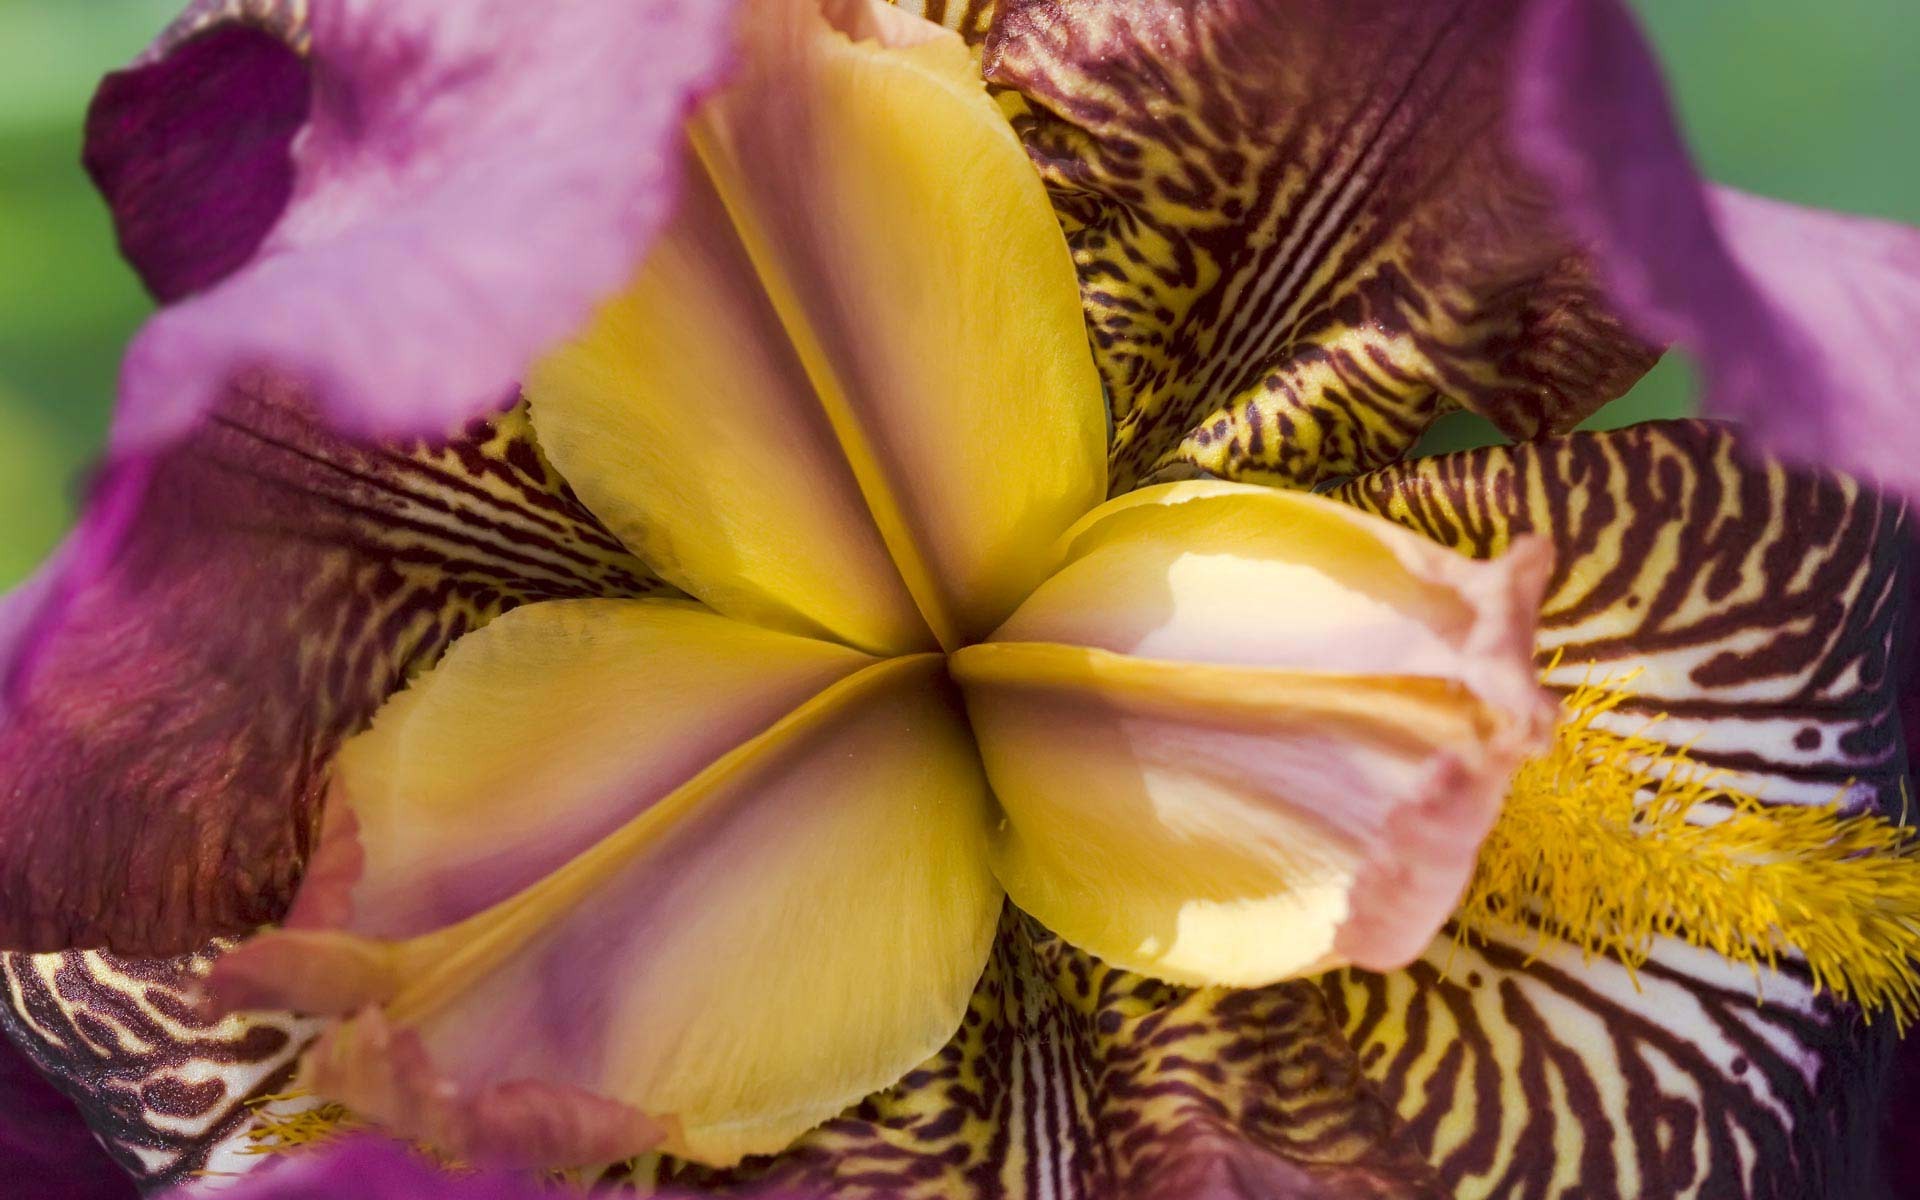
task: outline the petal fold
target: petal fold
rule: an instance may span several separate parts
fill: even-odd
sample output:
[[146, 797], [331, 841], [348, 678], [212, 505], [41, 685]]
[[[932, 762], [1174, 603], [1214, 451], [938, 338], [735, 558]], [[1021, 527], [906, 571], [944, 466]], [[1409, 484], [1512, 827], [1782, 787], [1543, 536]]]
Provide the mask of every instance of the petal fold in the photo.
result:
[[1063, 564], [990, 640], [952, 658], [1005, 820], [993, 839], [994, 868], [1015, 902], [1070, 941], [1116, 965], [1182, 983], [1256, 986], [1350, 961], [1394, 966], [1419, 953], [1459, 896], [1517, 759], [1544, 731], [1547, 714], [1526, 653], [1545, 562], [1539, 546], [1523, 545], [1490, 570], [1311, 496], [1220, 482], [1152, 488], [1102, 506], [1064, 539]]
[[536, 424], [586, 501], [672, 580], [728, 614], [898, 652], [928, 644], [900, 613], [902, 590], [933, 640], [949, 648], [990, 631], [1037, 580], [1052, 541], [1101, 496], [1104, 434], [1099, 393], [1065, 245], [1042, 189], [955, 34], [895, 12], [834, 4], [837, 29], [813, 0], [762, 0], [751, 8], [737, 79], [705, 104], [690, 125], [700, 177], [681, 216], [632, 289], [531, 377]]
[[[513, 624], [481, 629], [358, 747], [348, 747], [338, 801], [361, 815], [367, 865], [344, 926], [315, 920], [258, 938], [220, 963], [212, 987], [226, 1006], [268, 1006], [341, 1015], [306, 1063], [306, 1081], [364, 1115], [465, 1157], [579, 1165], [665, 1148], [716, 1164], [774, 1150], [935, 1051], [957, 1027], [990, 945], [1002, 895], [984, 865], [989, 798], [958, 705], [931, 654], [868, 665], [843, 647], [742, 628], [714, 615], [643, 604], [622, 630], [616, 603], [571, 616], [531, 608]], [[509, 718], [477, 714], [515, 695], [556, 711], [530, 718], [553, 735], [539, 764], [519, 765], [490, 745]], [[618, 810], [630, 819], [543, 878], [462, 920], [462, 915], [604, 825]], [[472, 813], [502, 828], [473, 832], [411, 873], [404, 855]], [[663, 744], [648, 720], [685, 732], [686, 745]], [[529, 787], [544, 803], [511, 823], [499, 816], [527, 803]], [[546, 637], [576, 617], [600, 631]], [[400, 927], [403, 941], [367, 933]]]
[[1521, 151], [1558, 193], [1567, 218], [1593, 246], [1606, 287], [1632, 322], [1648, 336], [1677, 343], [1698, 356], [1704, 378], [1703, 412], [1748, 424], [1765, 450], [1789, 461], [1848, 471], [1910, 496], [1920, 495], [1920, 447], [1910, 399], [1920, 360], [1911, 331], [1920, 324], [1920, 229], [1868, 218], [1804, 208], [1707, 185], [1697, 174], [1681, 139], [1653, 55], [1628, 8], [1616, 0], [1543, 0], [1533, 5], [1523, 36], [1515, 120]]
[[250, 260], [284, 211], [294, 189], [293, 140], [310, 116], [311, 85], [302, 29], [288, 4], [252, 20], [227, 23], [176, 22], [138, 64], [108, 75], [98, 88], [87, 115], [84, 164], [111, 212], [122, 252], [155, 298], [168, 303], [217, 283]]
[[[494, 0], [451, 8], [417, 0], [347, 0], [309, 7], [302, 25], [288, 5], [264, 21], [243, 7], [200, 13], [133, 70], [108, 78], [90, 125], [89, 159], [138, 268], [171, 303], [136, 335], [124, 364], [112, 448], [123, 455], [149, 451], [200, 423], [238, 373], [269, 365], [310, 391], [327, 423], [354, 433], [441, 435], [503, 404], [534, 355], [575, 327], [627, 278], [670, 209], [683, 111], [721, 73], [732, 6], [667, 0], [611, 6], [577, 0], [535, 7]], [[270, 32], [290, 41], [305, 63], [264, 46]]]

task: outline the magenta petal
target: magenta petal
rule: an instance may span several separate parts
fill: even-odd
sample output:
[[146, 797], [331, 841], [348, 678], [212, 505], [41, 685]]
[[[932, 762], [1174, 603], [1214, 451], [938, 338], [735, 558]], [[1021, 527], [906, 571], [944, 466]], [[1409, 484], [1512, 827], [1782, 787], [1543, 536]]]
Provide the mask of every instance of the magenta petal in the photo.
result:
[[232, 393], [204, 427], [160, 454], [125, 460], [101, 476], [79, 529], [30, 584], [0, 603], [0, 947], [36, 950], [105, 946], [135, 956], [184, 954], [214, 935], [242, 933], [279, 916], [300, 874], [331, 752], [403, 681], [462, 631], [519, 602], [560, 596], [633, 594], [651, 587], [643, 569], [573, 501], [534, 447], [523, 416], [513, 415], [443, 447], [396, 450], [352, 443], [319, 429], [298, 399], [266, 384]]
[[1911, 419], [1915, 381], [1920, 375], [1920, 231], [1887, 222], [1787, 205], [1707, 185], [1697, 175], [1678, 131], [1655, 60], [1633, 17], [1619, 0], [1537, 0], [1523, 28], [1513, 130], [1522, 154], [1558, 191], [1566, 218], [1591, 244], [1613, 297], [1646, 336], [1677, 343], [1697, 355], [1704, 372], [1706, 412], [1745, 421], [1774, 453], [1867, 476], [1908, 495], [1920, 495], [1920, 424]]
[[9, 1195], [30, 1196], [46, 1200], [133, 1200], [138, 1195], [129, 1176], [114, 1163], [91, 1133], [71, 1102], [57, 1091], [4, 1035], [0, 1035], [0, 1174]]
[[[679, 157], [680, 121], [691, 100], [718, 78], [726, 53], [732, 6], [719, 0], [580, 0], [530, 5], [522, 0], [338, 0], [309, 9], [310, 116], [292, 143], [292, 194], [249, 262], [212, 286], [159, 312], [135, 338], [123, 367], [113, 449], [123, 455], [179, 436], [203, 417], [235, 373], [266, 365], [306, 389], [330, 425], [353, 433], [445, 434], [502, 401], [535, 353], [581, 324], [595, 302], [627, 280], [670, 207]], [[270, 204], [276, 141], [290, 108], [285, 65], [267, 66], [256, 34], [223, 27], [191, 37], [146, 67], [108, 81], [93, 132], [118, 131], [131, 145], [96, 140], [93, 155], [136, 261], [164, 295], [210, 281], [238, 251]], [[228, 212], [213, 202], [200, 166], [237, 179], [247, 196]], [[235, 223], [211, 245], [195, 245], [198, 223], [219, 217]], [[271, 76], [274, 111], [259, 111], [260, 75]]]

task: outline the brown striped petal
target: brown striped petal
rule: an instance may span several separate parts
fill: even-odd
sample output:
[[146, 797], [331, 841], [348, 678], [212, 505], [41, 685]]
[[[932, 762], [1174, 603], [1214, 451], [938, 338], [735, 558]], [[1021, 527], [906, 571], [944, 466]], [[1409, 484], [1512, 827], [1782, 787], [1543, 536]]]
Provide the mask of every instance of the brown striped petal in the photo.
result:
[[[1541, 616], [1541, 662], [1564, 655], [1554, 679], [1574, 683], [1592, 661], [1601, 672], [1644, 666], [1627, 727], [1666, 711], [1662, 737], [1693, 744], [1696, 758], [1735, 772], [1737, 784], [1773, 803], [1825, 802], [1844, 792], [1849, 806], [1892, 815], [1902, 811], [1905, 764], [1888, 665], [1902, 583], [1903, 510], [1844, 477], [1791, 470], [1759, 457], [1728, 428], [1681, 420], [1412, 462], [1353, 481], [1336, 494], [1471, 552], [1487, 555], [1521, 532], [1551, 538], [1559, 556]], [[1463, 948], [1443, 936], [1423, 961], [1403, 972], [1335, 976], [1327, 990], [1370, 1073], [1460, 1197], [1551, 1194], [1576, 1185], [1583, 1196], [1863, 1196], [1875, 1194], [1872, 1146], [1892, 1022], [1863, 1025], [1857, 1012], [1820, 994], [1792, 960], [1762, 973], [1677, 942], [1663, 941], [1639, 972], [1516, 932]]]
[[1655, 360], [1653, 350], [1625, 332], [1598, 297], [1585, 260], [1556, 218], [1549, 194], [1515, 161], [1502, 136], [1517, 0], [1446, 4], [1414, 0], [1118, 0], [1106, 4], [1003, 0], [985, 49], [988, 80], [1021, 92], [1031, 109], [1019, 125], [1069, 231], [1102, 374], [1115, 411], [1114, 489], [1182, 470], [1300, 485], [1381, 465], [1405, 452], [1435, 414], [1458, 405], [1486, 415], [1517, 438], [1563, 430], [1629, 386]]
[[105, 945], [127, 954], [172, 955], [277, 918], [290, 897], [312, 839], [329, 757], [396, 687], [462, 632], [529, 598], [639, 594], [661, 587], [570, 495], [536, 448], [523, 415], [510, 415], [439, 446], [383, 447], [351, 443], [322, 431], [296, 399], [267, 382], [231, 395], [215, 421], [162, 455], [118, 467], [97, 485], [98, 501], [53, 568], [8, 602], [16, 672], [0, 715], [0, 946], [31, 951]]
[[[230, 943], [216, 942], [174, 959], [130, 959], [99, 951], [0, 955], [0, 1032], [61, 1091], [70, 1097], [114, 1160], [145, 1193], [194, 1182], [206, 1175], [239, 1174], [259, 1164], [247, 1135], [261, 1118], [311, 1104], [312, 1100], [271, 1101], [290, 1087], [297, 1056], [319, 1030], [320, 1022], [281, 1013], [213, 1018], [200, 1010], [199, 980]], [[8, 1193], [65, 1196], [65, 1192]]]
[[729, 1195], [755, 1195], [760, 1185], [854, 1200], [1436, 1200], [1446, 1195], [1369, 1086], [1315, 985], [1294, 983], [1243, 991], [1181, 989], [1107, 966], [1060, 941], [1030, 918], [1010, 908], [964, 1024], [951, 1043], [906, 1078], [809, 1133], [780, 1155], [719, 1173], [666, 1158], [614, 1173]]

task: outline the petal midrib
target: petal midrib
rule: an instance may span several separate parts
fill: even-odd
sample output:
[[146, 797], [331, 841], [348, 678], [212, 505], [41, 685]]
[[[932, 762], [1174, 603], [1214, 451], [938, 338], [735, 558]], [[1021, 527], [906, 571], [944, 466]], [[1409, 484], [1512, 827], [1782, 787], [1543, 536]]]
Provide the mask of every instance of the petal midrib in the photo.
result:
[[405, 956], [433, 964], [403, 987], [385, 1007], [396, 1022], [416, 1022], [431, 1013], [444, 999], [464, 994], [485, 974], [522, 947], [561, 914], [574, 908], [628, 864], [697, 813], [703, 802], [720, 793], [764, 756], [822, 729], [856, 703], [914, 671], [936, 672], [945, 656], [928, 652], [883, 659], [832, 683], [761, 732], [740, 743], [612, 833], [523, 891], [454, 925], [405, 943]]
[[936, 571], [921, 548], [922, 541], [902, 497], [905, 489], [886, 467], [869, 431], [848, 399], [849, 392], [796, 292], [779, 267], [778, 258], [737, 187], [731, 186], [731, 173], [714, 168], [725, 156], [706, 120], [698, 116], [688, 122], [688, 137], [699, 169], [706, 174], [796, 356], [807, 376], [811, 391], [834, 435], [835, 446], [852, 473], [864, 503], [892, 563], [931, 634], [942, 648], [951, 652], [964, 643], [961, 624], [948, 601]]
[[1096, 693], [1118, 708], [1173, 717], [1185, 711], [1217, 718], [1258, 719], [1275, 711], [1350, 722], [1375, 731], [1404, 737], [1409, 743], [1466, 744], [1475, 726], [1493, 718], [1488, 706], [1460, 684], [1434, 676], [1344, 672], [1252, 665], [1232, 665], [1143, 658], [1095, 647], [1043, 642], [989, 642], [966, 646], [948, 658], [948, 670], [963, 692], [974, 686], [1001, 686]]

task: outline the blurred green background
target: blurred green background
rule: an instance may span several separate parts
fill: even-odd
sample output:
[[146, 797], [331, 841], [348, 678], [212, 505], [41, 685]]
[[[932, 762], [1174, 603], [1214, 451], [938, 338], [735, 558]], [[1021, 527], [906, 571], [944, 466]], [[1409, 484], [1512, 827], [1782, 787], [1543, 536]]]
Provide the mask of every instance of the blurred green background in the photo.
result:
[[[149, 306], [132, 276], [117, 258], [108, 222], [78, 164], [81, 121], [97, 76], [129, 59], [178, 7], [180, 0], [0, 0], [0, 430], [0, 588], [20, 578], [49, 549], [71, 518], [73, 496], [105, 428], [120, 349]], [[1920, 222], [1920, 2], [1906, 0], [1643, 0], [1638, 4], [1665, 59], [1689, 134], [1710, 175], [1723, 181], [1791, 200]], [[1647, 381], [1595, 418], [1598, 425], [1686, 411], [1691, 387], [1685, 362], [1670, 357]], [[1454, 416], [1429, 441], [1430, 448], [1491, 440], [1484, 425]]]

